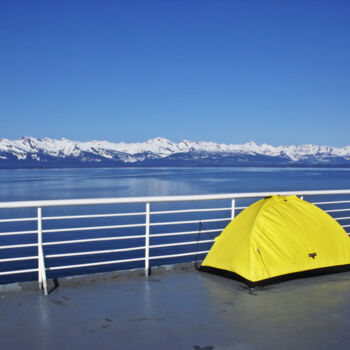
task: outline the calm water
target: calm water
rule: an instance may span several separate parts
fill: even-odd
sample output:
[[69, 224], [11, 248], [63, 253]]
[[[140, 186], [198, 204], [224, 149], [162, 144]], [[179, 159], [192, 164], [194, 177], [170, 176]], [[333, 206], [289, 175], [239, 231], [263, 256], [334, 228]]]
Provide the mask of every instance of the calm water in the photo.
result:
[[[307, 190], [350, 189], [350, 169], [301, 169], [267, 168], [128, 168], [124, 169], [62, 169], [40, 170], [0, 170], [0, 201], [112, 197], [208, 194], [245, 192]], [[117, 249], [144, 245], [144, 239], [132, 240], [123, 240], [45, 246], [45, 255], [107, 249]], [[43, 208], [43, 216], [70, 215], [124, 212], [144, 212], [144, 205], [131, 204], [115, 206], [99, 206]], [[144, 223], [144, 216], [133, 217], [43, 221], [43, 229], [47, 229], [113, 225], [137, 223]], [[96, 231], [44, 233], [44, 242], [53, 242], [85, 238], [95, 238], [122, 235], [144, 234], [144, 227]], [[46, 259], [46, 267], [54, 266], [144, 257], [143, 249], [129, 252]], [[0, 223], [0, 245], [37, 243], [36, 235], [1, 236], [1, 232], [32, 230], [36, 230], [36, 222], [24, 222], [20, 223]], [[152, 215], [152, 222], [230, 217], [230, 211], [225, 212], [210, 212], [170, 215]], [[48, 271], [48, 277], [142, 267], [142, 262], [131, 263], [70, 270]], [[199, 231], [198, 224], [155, 226], [151, 227], [151, 233], [162, 233], [182, 231]], [[0, 250], [0, 258], [37, 255], [36, 247]], [[0, 263], [0, 271], [36, 268], [36, 260], [18, 262]], [[168, 248], [155, 248], [151, 250], [151, 256], [189, 252], [194, 250], [193, 245]], [[0, 210], [0, 218], [25, 217], [35, 217], [35, 209], [21, 209], [19, 210]], [[166, 210], [193, 207], [192, 203], [170, 203], [166, 204], [152, 204], [152, 210]], [[8, 277], [0, 275], [0, 283], [38, 278], [35, 272]], [[230, 207], [229, 201], [195, 203], [196, 207]], [[151, 245], [176, 242], [180, 239], [176, 237], [151, 238]], [[217, 229], [221, 231], [228, 222], [204, 223], [202, 229]], [[164, 260], [153, 260], [152, 265], [179, 262], [179, 258]], [[181, 236], [183, 241], [193, 241], [197, 239], [197, 234]], [[199, 248], [205, 250], [210, 248], [210, 244], [202, 244]], [[242, 200], [237, 205], [247, 205], [250, 201]], [[209, 239], [208, 234], [200, 236], [204, 239]], [[193, 256], [180, 261], [193, 260]]]
[[74, 169], [26, 170], [0, 170], [0, 201], [32, 200], [41, 199], [89, 198], [104, 197], [147, 196], [201, 194], [237, 192], [305, 190], [322, 189], [341, 189], [350, 188], [350, 169], [296, 169], [274, 168], [153, 168], [147, 169], [143, 168], [109, 169]]

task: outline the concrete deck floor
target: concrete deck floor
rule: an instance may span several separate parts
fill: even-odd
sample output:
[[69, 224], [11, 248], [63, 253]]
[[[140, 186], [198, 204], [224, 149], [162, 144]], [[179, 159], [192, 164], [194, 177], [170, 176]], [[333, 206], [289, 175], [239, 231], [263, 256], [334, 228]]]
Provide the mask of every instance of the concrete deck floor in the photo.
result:
[[350, 345], [350, 272], [290, 281], [251, 291], [239, 282], [193, 270], [165, 272], [153, 275], [147, 280], [141, 276], [100, 283], [59, 287], [46, 297], [35, 291], [0, 294], [0, 350], [12, 349], [96, 349], [100, 350], [115, 349], [193, 349], [197, 350], [224, 349], [242, 350], [289, 349], [347, 349]]

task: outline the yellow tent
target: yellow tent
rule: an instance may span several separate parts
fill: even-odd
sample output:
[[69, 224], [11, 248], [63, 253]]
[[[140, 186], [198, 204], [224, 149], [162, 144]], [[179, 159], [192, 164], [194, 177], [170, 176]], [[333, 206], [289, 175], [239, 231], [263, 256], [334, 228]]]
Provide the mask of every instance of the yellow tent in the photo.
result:
[[240, 213], [224, 230], [217, 238], [210, 251], [201, 265], [201, 270], [227, 275], [231, 275], [242, 279], [249, 285], [257, 285], [284, 279], [290, 277], [299, 276], [300, 272], [310, 271], [319, 273], [337, 270], [344, 270], [350, 262], [350, 240], [344, 229], [328, 214], [316, 206], [295, 196], [271, 196], [256, 202]]

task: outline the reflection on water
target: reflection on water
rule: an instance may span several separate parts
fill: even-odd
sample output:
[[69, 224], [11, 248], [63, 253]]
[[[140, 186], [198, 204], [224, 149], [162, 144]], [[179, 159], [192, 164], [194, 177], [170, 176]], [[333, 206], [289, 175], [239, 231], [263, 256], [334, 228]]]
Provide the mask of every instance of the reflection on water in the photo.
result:
[[256, 191], [276, 191], [326, 189], [342, 189], [350, 187], [350, 169], [312, 169], [270, 168], [111, 168], [101, 169], [58, 169], [40, 170], [36, 169], [24, 170], [0, 170], [0, 201], [48, 199], [85, 198], [108, 197], [143, 196], [180, 195], [218, 193], [251, 192]]

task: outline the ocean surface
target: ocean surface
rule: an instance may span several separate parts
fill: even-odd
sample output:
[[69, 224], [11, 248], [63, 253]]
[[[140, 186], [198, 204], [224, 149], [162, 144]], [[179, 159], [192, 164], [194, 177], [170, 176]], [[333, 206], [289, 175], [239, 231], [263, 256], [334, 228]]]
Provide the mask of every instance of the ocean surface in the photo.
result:
[[[184, 195], [253, 192], [350, 189], [350, 169], [290, 168], [103, 168], [98, 169], [0, 170], [0, 201], [13, 201], [59, 199], [146, 196]], [[137, 241], [125, 240], [51, 246], [45, 246], [45, 255], [52, 254], [107, 249], [118, 249], [137, 245], [144, 246], [144, 238]], [[144, 223], [144, 216], [138, 217], [109, 218], [50, 221], [43, 221], [43, 229], [69, 228], [89, 226]], [[42, 216], [71, 215], [144, 211], [144, 206], [132, 205], [117, 206], [44, 208]], [[74, 239], [106, 237], [117, 235], [144, 234], [144, 228], [140, 227], [121, 231], [115, 230], [49, 233], [44, 234], [44, 242], [54, 242]], [[47, 259], [46, 266], [51, 266], [121, 259], [135, 258], [144, 256], [144, 250], [130, 252]], [[0, 244], [3, 245], [36, 243], [37, 239], [36, 234], [9, 236], [1, 234], [11, 231], [36, 230], [36, 222], [23, 222], [21, 223], [0, 223]], [[48, 278], [67, 275], [143, 267], [143, 262], [104, 266], [79, 269], [48, 271]], [[36, 213], [34, 209], [0, 210], [0, 219], [24, 217], [35, 217]], [[36, 255], [36, 247], [0, 250], [0, 258]], [[0, 271], [36, 268], [37, 261], [24, 260], [20, 262], [0, 263]], [[176, 216], [176, 220], [184, 220], [229, 217], [229, 213], [207, 213], [184, 214]], [[185, 246], [170, 248], [157, 248], [152, 250], [153, 255], [184, 253], [188, 251], [193, 251], [194, 247]], [[37, 273], [27, 273], [10, 276], [0, 276], [0, 283], [36, 279]], [[167, 204], [154, 204], [151, 210], [185, 209], [190, 203], [169, 203]], [[227, 202], [213, 203], [203, 202], [196, 204], [198, 208], [229, 207], [231, 203]], [[153, 265], [193, 260], [193, 257], [180, 259], [152, 260]], [[202, 224], [202, 229], [223, 229], [228, 222]], [[158, 244], [176, 242], [177, 237], [151, 239], [151, 244]], [[155, 222], [174, 220], [174, 216], [156, 215], [151, 217]], [[182, 231], [199, 230], [198, 223], [181, 227]], [[150, 233], [164, 233], [164, 227], [153, 226]], [[198, 235], [187, 235], [182, 240], [194, 241]], [[175, 232], [180, 228], [172, 226], [165, 232]], [[250, 200], [242, 200], [237, 205], [248, 205]], [[210, 244], [202, 244], [200, 249], [210, 248]]]
[[43, 170], [39, 169], [7, 170], [0, 170], [0, 201], [83, 198], [146, 196], [206, 194], [265, 191], [340, 189], [350, 188], [350, 169], [290, 168], [104, 168], [102, 169], [55, 169]]

